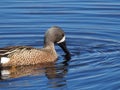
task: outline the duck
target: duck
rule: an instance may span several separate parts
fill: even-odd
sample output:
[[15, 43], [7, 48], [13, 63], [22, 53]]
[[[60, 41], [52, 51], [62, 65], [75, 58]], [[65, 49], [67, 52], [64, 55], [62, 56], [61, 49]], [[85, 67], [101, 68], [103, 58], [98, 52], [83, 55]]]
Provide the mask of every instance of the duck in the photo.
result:
[[66, 42], [65, 38], [66, 39], [65, 33], [62, 29], [61, 27], [57, 26], [53, 26], [51, 27], [45, 32], [44, 39], [44, 44], [43, 48], [36, 48], [29, 46], [10, 46], [2, 48], [0, 48], [0, 63], [2, 67], [13, 66], [31, 65], [39, 64], [40, 62], [40, 64], [45, 63], [56, 62], [56, 61], [58, 57], [58, 55], [55, 49], [55, 46], [56, 44], [61, 47], [61, 48], [64, 52], [65, 54], [70, 55], [70, 53], [68, 49], [67, 50]]

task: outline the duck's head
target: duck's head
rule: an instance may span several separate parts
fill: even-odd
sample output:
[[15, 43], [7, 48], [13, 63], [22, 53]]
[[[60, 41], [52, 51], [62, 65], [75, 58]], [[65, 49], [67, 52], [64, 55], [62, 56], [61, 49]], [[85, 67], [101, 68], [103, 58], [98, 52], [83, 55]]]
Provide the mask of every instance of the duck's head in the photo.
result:
[[66, 39], [64, 31], [59, 27], [58, 26], [54, 26], [50, 28], [49, 28], [45, 34], [45, 42], [44, 40], [45, 46], [51, 44], [51, 43], [58, 44], [63, 50], [66, 54], [70, 54], [66, 46], [66, 42], [65, 39]]

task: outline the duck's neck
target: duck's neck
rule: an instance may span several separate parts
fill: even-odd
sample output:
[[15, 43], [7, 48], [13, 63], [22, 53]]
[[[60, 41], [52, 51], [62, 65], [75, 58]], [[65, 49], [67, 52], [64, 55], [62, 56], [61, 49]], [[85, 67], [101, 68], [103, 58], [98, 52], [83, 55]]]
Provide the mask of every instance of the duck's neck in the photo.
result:
[[51, 49], [53, 51], [55, 51], [55, 47], [53, 42], [52, 42], [48, 39], [47, 38], [44, 42], [44, 48]]
[[54, 47], [54, 43], [50, 41], [50, 40], [45, 38], [44, 43], [44, 48], [51, 46]]
[[45, 43], [44, 45], [44, 49], [45, 48], [55, 49], [54, 43]]
[[45, 41], [44, 44], [44, 49], [45, 49], [51, 53], [52, 54], [56, 56], [57, 56], [57, 54], [55, 48], [54, 43], [49, 41]]

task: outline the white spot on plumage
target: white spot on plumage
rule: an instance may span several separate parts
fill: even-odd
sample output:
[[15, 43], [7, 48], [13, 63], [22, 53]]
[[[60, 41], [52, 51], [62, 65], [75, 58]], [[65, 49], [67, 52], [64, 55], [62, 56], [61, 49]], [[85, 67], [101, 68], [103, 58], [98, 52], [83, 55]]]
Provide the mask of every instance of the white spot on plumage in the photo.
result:
[[1, 73], [2, 76], [5, 76], [10, 74], [9, 70], [2, 70]]
[[4, 64], [9, 62], [10, 60], [10, 58], [5, 57], [1, 57], [1, 63]]
[[65, 40], [65, 35], [58, 43], [57, 41], [58, 44], [64, 42]]

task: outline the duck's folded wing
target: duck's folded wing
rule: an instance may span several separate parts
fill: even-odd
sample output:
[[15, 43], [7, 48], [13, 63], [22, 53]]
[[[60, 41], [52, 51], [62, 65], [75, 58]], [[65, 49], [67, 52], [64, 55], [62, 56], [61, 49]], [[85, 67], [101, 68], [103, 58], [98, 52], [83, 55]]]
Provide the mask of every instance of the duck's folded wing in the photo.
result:
[[12, 46], [10, 47], [0, 48], [0, 58], [2, 56], [6, 56], [17, 51], [19, 48], [19, 50], [28, 49], [26, 50], [31, 49], [32, 49], [32, 47], [24, 46]]

